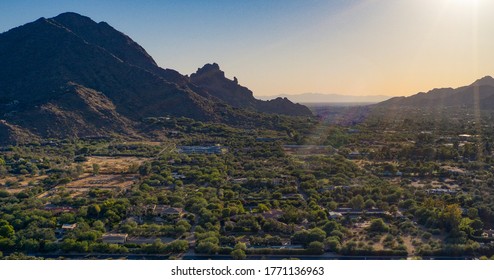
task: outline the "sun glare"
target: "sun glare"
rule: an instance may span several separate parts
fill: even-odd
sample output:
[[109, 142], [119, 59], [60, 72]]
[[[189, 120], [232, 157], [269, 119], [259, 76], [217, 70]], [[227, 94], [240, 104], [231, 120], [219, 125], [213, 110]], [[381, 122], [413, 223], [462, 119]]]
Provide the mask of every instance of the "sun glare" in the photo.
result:
[[453, 0], [449, 2], [455, 2], [455, 4], [461, 5], [469, 7], [474, 7], [478, 5], [481, 0]]

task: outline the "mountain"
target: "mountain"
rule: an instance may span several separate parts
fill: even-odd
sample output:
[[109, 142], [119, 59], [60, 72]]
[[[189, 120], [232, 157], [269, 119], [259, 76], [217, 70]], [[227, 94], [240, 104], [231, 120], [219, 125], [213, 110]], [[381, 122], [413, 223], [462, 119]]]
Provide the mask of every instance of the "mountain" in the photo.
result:
[[470, 85], [457, 88], [438, 88], [425, 92], [421, 92], [408, 97], [396, 97], [375, 105], [378, 107], [384, 108], [389, 107], [398, 108], [402, 107], [415, 108], [413, 107], [428, 109], [436, 108], [455, 107], [477, 108], [490, 110], [494, 109], [494, 78], [487, 76], [477, 80]]
[[216, 97], [234, 107], [250, 109], [267, 113], [273, 113], [289, 115], [305, 115], [310, 116], [311, 114], [310, 110], [305, 106], [298, 104], [294, 104], [286, 98], [278, 98], [268, 101], [257, 100], [249, 89], [238, 84], [237, 77], [233, 80], [227, 79], [224, 73], [220, 68], [218, 64], [214, 63], [212, 64], [207, 64], [190, 75], [190, 81], [194, 84], [199, 86], [212, 96]]
[[380, 95], [366, 96], [357, 96], [334, 94], [312, 93], [304, 93], [302, 94], [288, 95], [286, 94], [274, 96], [256, 96], [262, 100], [268, 100], [279, 97], [283, 98], [287, 98], [292, 101], [303, 104], [324, 103], [377, 103], [392, 98], [389, 96]]
[[[72, 13], [64, 13], [52, 18], [42, 18], [0, 34], [0, 100], [0, 143], [11, 142], [12, 138], [94, 136], [115, 134], [133, 136], [139, 135], [140, 122], [145, 118], [170, 115], [188, 117], [203, 121], [226, 122], [233, 120], [239, 123], [244, 114], [230, 106], [249, 108], [263, 112], [273, 112], [291, 115], [307, 115], [306, 107], [285, 101], [277, 103], [280, 107], [278, 111], [264, 109], [263, 105], [250, 106], [257, 102], [253, 97], [245, 99], [236, 90], [249, 91], [246, 87], [228, 86], [228, 80], [208, 80], [205, 76], [197, 86], [190, 78], [172, 69], [161, 69], [143, 48], [127, 36], [104, 22], [97, 23], [87, 17]], [[221, 86], [210, 86], [218, 82]]]

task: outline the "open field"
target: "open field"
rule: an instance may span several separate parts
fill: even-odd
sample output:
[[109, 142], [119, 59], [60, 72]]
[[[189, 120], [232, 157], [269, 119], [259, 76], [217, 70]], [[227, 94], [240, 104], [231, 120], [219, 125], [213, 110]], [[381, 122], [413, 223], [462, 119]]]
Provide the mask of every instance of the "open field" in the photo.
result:
[[35, 185], [40, 181], [48, 177], [45, 175], [37, 175], [33, 176], [27, 175], [25, 176], [7, 176], [3, 178], [0, 178], [0, 189], [3, 189], [12, 194], [14, 194], [18, 193], [27, 188], [31, 183], [31, 185]]
[[100, 167], [99, 173], [106, 174], [120, 173], [124, 173], [128, 172], [130, 166], [138, 166], [142, 163], [147, 160], [147, 158], [131, 156], [127, 157], [120, 157], [98, 156], [90, 156], [92, 157], [87, 157], [87, 161], [83, 163], [84, 172], [89, 173], [93, 171], [93, 164], [98, 164]]

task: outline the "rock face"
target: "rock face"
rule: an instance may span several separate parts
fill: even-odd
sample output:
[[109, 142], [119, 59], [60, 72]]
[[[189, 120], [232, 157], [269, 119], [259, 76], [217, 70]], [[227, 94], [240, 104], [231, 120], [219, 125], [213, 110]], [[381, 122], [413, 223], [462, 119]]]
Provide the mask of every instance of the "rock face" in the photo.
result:
[[226, 78], [224, 72], [220, 70], [219, 64], [214, 63], [212, 64], [207, 64], [201, 68], [195, 73], [190, 76], [190, 81], [194, 84], [202, 88], [208, 93], [234, 107], [250, 109], [262, 112], [290, 115], [308, 116], [312, 115], [311, 111], [306, 107], [302, 105], [293, 103], [287, 99], [278, 98], [270, 101], [264, 101], [256, 99], [253, 94], [249, 89], [238, 84], [237, 77], [232, 80]]
[[[13, 29], [0, 35], [0, 121], [0, 142], [9, 142], [16, 135], [50, 137], [95, 136], [113, 134], [134, 135], [138, 132], [139, 122], [144, 118], [170, 115], [175, 116], [183, 116], [205, 121], [224, 121], [224, 116], [217, 113], [225, 108], [225, 103], [235, 107], [256, 109], [262, 112], [275, 112], [298, 115], [304, 115], [291, 110], [299, 107], [291, 103], [281, 104], [288, 108], [270, 111], [244, 104], [244, 102], [257, 102], [249, 90], [223, 78], [217, 77], [214, 83], [231, 82], [219, 87], [218, 91], [201, 86], [210, 84], [204, 74], [200, 84], [191, 83], [192, 78], [182, 75], [174, 70], [160, 68], [146, 51], [129, 37], [113, 28], [105, 22], [96, 23], [89, 18], [73, 13], [65, 13], [53, 18], [41, 18], [35, 21]], [[243, 98], [243, 92], [250, 92], [250, 98]], [[233, 116], [236, 121], [242, 116]], [[232, 91], [229, 95], [227, 89]]]
[[402, 107], [430, 109], [451, 107], [478, 108], [486, 110], [490, 110], [494, 109], [494, 78], [487, 76], [476, 81], [470, 85], [461, 87], [455, 89], [451, 88], [446, 88], [434, 89], [426, 93], [422, 92], [408, 97], [396, 97], [380, 103], [375, 107], [389, 107], [398, 108]]

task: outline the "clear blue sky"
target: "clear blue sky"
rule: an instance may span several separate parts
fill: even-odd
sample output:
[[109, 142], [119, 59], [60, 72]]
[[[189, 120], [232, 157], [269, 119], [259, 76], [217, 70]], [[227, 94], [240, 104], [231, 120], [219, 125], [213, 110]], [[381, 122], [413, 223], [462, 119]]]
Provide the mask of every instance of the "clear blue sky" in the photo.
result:
[[494, 1], [486, 0], [252, 0], [178, 0], [174, 1], [160, 0], [137, 1], [121, 0], [47, 1], [37, 0], [1, 0], [0, 5], [0, 33], [41, 17], [53, 17], [63, 12], [72, 11], [88, 16], [97, 22], [104, 21], [128, 35], [145, 48], [161, 67], [175, 69], [184, 74], [190, 74], [205, 63], [218, 62], [228, 77], [236, 76], [240, 83], [252, 89], [256, 95], [313, 92], [367, 95], [375, 94], [407, 95], [435, 87], [464, 85], [484, 75], [494, 75], [494, 17], [490, 14], [494, 9]]

